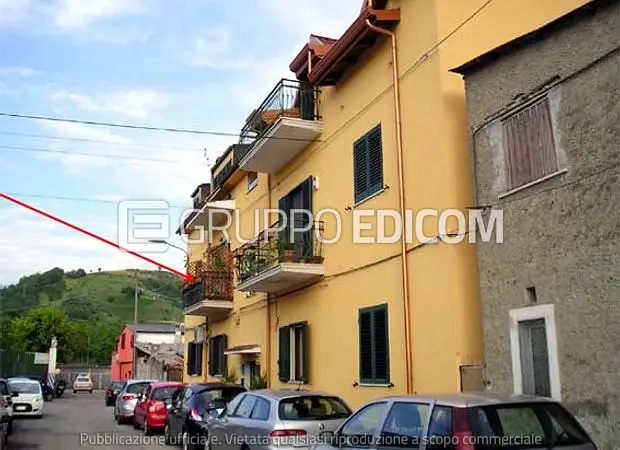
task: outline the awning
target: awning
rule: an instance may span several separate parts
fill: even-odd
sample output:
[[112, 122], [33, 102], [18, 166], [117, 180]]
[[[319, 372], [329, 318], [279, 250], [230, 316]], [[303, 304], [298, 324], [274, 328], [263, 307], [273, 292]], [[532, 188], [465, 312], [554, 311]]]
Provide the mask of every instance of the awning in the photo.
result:
[[259, 345], [241, 345], [239, 346], [231, 347], [225, 350], [224, 353], [225, 355], [246, 354], [261, 354], [261, 349]]

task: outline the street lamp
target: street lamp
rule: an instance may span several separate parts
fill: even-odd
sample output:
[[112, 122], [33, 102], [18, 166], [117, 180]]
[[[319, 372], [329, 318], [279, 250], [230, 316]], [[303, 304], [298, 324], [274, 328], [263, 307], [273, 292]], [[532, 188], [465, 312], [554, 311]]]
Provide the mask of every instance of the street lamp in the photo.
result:
[[148, 240], [149, 243], [161, 244], [165, 244], [170, 247], [174, 248], [181, 251], [186, 255], [186, 259], [185, 263], [187, 268], [190, 258], [188, 252], [184, 249], [183, 248], [169, 242], [165, 240]]

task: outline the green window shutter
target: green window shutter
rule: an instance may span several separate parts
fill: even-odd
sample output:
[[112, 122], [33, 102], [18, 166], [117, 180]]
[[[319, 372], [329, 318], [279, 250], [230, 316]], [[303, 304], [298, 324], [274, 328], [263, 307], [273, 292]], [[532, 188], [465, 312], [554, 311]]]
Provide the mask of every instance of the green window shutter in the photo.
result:
[[[313, 186], [314, 184], [312, 175], [301, 184], [302, 200], [303, 207], [301, 208], [312, 214], [312, 200]], [[315, 256], [313, 250], [313, 238], [315, 234], [313, 228], [310, 228], [310, 230], [303, 232], [301, 237], [302, 241], [302, 249], [301, 247], [302, 256], [310, 257]], [[307, 221], [312, 220], [312, 216], [308, 216], [304, 214], [300, 217], [304, 222], [297, 227], [300, 228], [307, 228], [311, 224]]]
[[301, 357], [302, 362], [301, 381], [305, 383], [309, 383], [309, 326], [305, 323], [300, 326], [298, 332], [301, 333], [302, 348], [300, 357]]
[[299, 93], [300, 97], [300, 111], [301, 119], [308, 120], [316, 120], [316, 116], [315, 111], [316, 108], [315, 103], [315, 95], [314, 91], [310, 85], [306, 83], [302, 83], [300, 87]]
[[216, 343], [214, 338], [210, 338], [208, 342], [208, 374], [211, 376], [215, 375], [215, 347]]
[[373, 382], [373, 377], [372, 326], [372, 313], [366, 310], [360, 310], [359, 315], [359, 374], [360, 382], [364, 383]]
[[360, 382], [365, 383], [377, 383], [386, 384], [390, 382], [389, 341], [389, 326], [387, 308], [387, 304], [361, 309], [359, 313], [359, 339], [360, 351], [359, 355], [360, 375]]
[[365, 136], [364, 136], [355, 142], [353, 147], [354, 195], [354, 201], [356, 204], [368, 196], [367, 191], [367, 168], [368, 164], [367, 141]]
[[290, 379], [290, 331], [289, 327], [281, 327], [279, 330], [279, 380], [282, 382], [288, 382]]
[[[283, 230], [278, 232], [278, 241], [291, 242], [290, 229], [290, 211], [292, 207], [291, 204], [291, 197], [287, 195], [279, 199], [279, 209], [286, 217], [286, 226]], [[278, 215], [277, 222], [284, 220], [280, 213]]]
[[383, 168], [382, 145], [382, 140], [381, 125], [378, 125], [367, 134], [368, 163], [367, 182], [368, 183], [367, 187], [368, 195], [371, 195], [379, 191], [383, 188]]
[[220, 344], [220, 348], [219, 355], [221, 366], [220, 364], [220, 369], [218, 374], [223, 374], [224, 372], [228, 367], [228, 357], [224, 353], [227, 348], [227, 335], [222, 335], [221, 337]]
[[195, 366], [196, 370], [195, 371], [196, 375], [201, 376], [202, 376], [203, 356], [203, 343], [199, 343], [195, 345]]
[[374, 351], [374, 374], [373, 378], [378, 382], [389, 383], [390, 378], [389, 361], [389, 344], [388, 340], [389, 336], [388, 326], [387, 305], [382, 305], [381, 307], [377, 307], [373, 312]]
[[191, 341], [187, 346], [187, 358], [186, 362], [187, 366], [187, 371], [188, 375], [192, 375], [193, 367], [193, 344]]

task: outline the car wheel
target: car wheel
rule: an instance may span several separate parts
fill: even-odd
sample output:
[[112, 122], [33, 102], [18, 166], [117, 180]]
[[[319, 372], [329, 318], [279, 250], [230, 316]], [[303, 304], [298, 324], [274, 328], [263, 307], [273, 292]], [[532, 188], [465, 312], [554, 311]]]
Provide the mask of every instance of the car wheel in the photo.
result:
[[133, 428], [137, 430], [137, 429], [141, 428], [140, 427], [136, 420], [135, 415], [132, 422], [133, 424]]
[[148, 426], [146, 418], [145, 419], [144, 425], [143, 427], [143, 431], [146, 436], [150, 436], [152, 433], [152, 431]]
[[170, 428], [168, 423], [166, 422], [164, 430], [164, 441], [165, 445], [169, 446], [173, 445], [172, 440], [170, 434]]
[[73, 394], [76, 394], [77, 392], [77, 390], [73, 390]]
[[92, 388], [90, 391], [89, 389], [89, 393], [92, 394], [93, 392]]

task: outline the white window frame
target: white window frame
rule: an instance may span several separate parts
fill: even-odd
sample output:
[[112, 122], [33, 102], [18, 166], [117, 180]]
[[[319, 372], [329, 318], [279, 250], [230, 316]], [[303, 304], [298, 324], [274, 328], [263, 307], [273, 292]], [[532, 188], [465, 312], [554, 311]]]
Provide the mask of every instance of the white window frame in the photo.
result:
[[[289, 379], [290, 377], [289, 383], [295, 383], [297, 384], [301, 382], [301, 380], [297, 380], [295, 369], [297, 362], [297, 358], [302, 359], [299, 363], [300, 369], [303, 374], [305, 368], [303, 365], [303, 353], [297, 354], [296, 337], [299, 332], [300, 334], [300, 327], [291, 326], [289, 330], [290, 335], [289, 339], [290, 347], [290, 352], [289, 359], [290, 363], [289, 372], [290, 374]], [[300, 336], [301, 345], [303, 350], [305, 344], [304, 340], [305, 336]]]
[[510, 323], [510, 339], [514, 394], [523, 394], [522, 373], [520, 350], [519, 327], [520, 322], [539, 319], [544, 319], [547, 344], [547, 348], [551, 394], [552, 398], [561, 402], [561, 388], [557, 341], [554, 304], [539, 305], [515, 309], [509, 311]]

